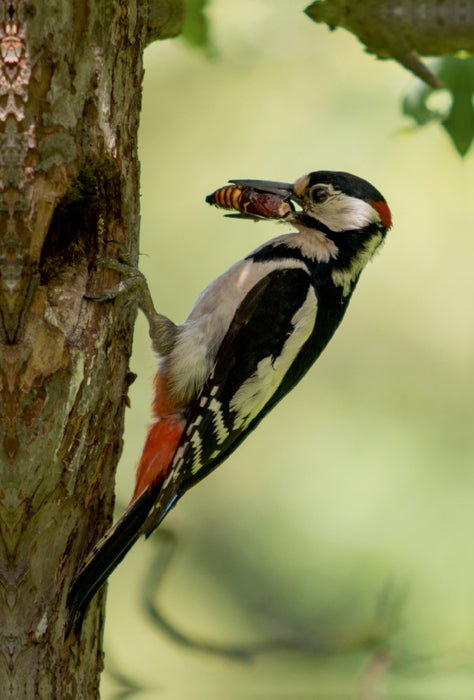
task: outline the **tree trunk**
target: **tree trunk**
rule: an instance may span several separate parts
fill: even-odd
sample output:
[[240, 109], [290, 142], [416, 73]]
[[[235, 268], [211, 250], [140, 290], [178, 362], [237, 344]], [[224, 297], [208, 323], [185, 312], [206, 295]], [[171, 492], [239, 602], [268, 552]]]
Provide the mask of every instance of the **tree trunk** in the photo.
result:
[[86, 299], [85, 295], [98, 294], [118, 281], [116, 274], [91, 264], [99, 256], [118, 257], [118, 240], [136, 263], [138, 224], [138, 185], [137, 132], [141, 95], [142, 57], [146, 34], [146, 0], [0, 0], [0, 416], [0, 694], [2, 698], [96, 698], [102, 662], [101, 638], [104, 596], [98, 596], [90, 607], [80, 638], [64, 639], [65, 603], [71, 577], [85, 554], [107, 528], [112, 517], [114, 474], [120, 452], [127, 387], [132, 379], [128, 367], [135, 306], [120, 299], [103, 305]]

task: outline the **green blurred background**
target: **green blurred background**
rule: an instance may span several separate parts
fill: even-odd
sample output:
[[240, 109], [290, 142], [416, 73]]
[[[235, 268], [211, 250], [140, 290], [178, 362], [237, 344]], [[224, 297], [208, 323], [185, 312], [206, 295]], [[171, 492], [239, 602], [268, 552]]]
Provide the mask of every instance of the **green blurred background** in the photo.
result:
[[[144, 578], [160, 549], [159, 537], [137, 544], [110, 580], [105, 640], [106, 666], [101, 695], [107, 700], [120, 697], [161, 698], [165, 700], [231, 698], [474, 698], [474, 478], [473, 381], [474, 377], [473, 160], [459, 158], [446, 134], [434, 122], [422, 131], [407, 133], [399, 102], [415, 79], [394, 62], [374, 60], [351, 35], [313, 24], [296, 3], [285, 0], [213, 0], [208, 9], [214, 57], [190, 48], [181, 39], [152, 44], [147, 50], [140, 138], [142, 213], [140, 268], [147, 276], [158, 309], [178, 322], [184, 320], [200, 290], [228, 266], [267, 239], [285, 231], [285, 226], [227, 219], [204, 203], [205, 196], [234, 177], [291, 180], [315, 169], [346, 170], [370, 180], [384, 194], [392, 210], [395, 224], [380, 255], [365, 271], [343, 324], [310, 374], [221, 468], [187, 494], [166, 521], [179, 543], [158, 595], [167, 616], [185, 633], [216, 644], [242, 645], [275, 638], [291, 638], [309, 649], [259, 655], [249, 664], [181, 647], [152, 625], [142, 606]], [[154, 365], [145, 320], [138, 317], [131, 368], [139, 375], [131, 390], [123, 456], [117, 480], [118, 510], [128, 502], [148, 420]], [[364, 640], [380, 623], [387, 637], [375, 653], [364, 649]], [[129, 696], [117, 673], [146, 688]], [[333, 653], [319, 655], [310, 650], [320, 639]]]

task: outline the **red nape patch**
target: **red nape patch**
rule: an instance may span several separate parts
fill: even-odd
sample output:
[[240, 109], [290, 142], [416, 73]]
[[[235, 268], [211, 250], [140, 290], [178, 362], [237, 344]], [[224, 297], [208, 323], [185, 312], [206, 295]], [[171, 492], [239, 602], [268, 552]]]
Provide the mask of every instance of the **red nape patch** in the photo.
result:
[[369, 200], [369, 202], [374, 209], [378, 212], [381, 218], [382, 223], [386, 228], [390, 228], [392, 224], [392, 218], [390, 210], [387, 204], [383, 201], [379, 201]]
[[177, 414], [160, 419], [150, 427], [143, 452], [137, 468], [135, 489], [131, 503], [150, 485], [164, 480], [184, 430], [186, 422], [178, 413]]

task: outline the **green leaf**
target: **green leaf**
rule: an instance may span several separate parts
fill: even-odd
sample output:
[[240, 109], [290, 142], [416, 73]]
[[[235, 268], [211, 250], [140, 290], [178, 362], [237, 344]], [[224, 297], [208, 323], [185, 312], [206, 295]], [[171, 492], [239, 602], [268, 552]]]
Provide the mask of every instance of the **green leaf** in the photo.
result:
[[428, 104], [428, 99], [439, 91], [420, 83], [404, 97], [402, 107], [403, 113], [412, 118], [418, 125], [423, 126], [434, 120], [438, 120], [443, 128], [447, 131], [456, 149], [461, 156], [465, 156], [471, 147], [474, 137], [474, 109], [473, 105], [474, 83], [474, 57], [460, 57], [448, 56], [439, 61], [436, 72], [443, 84], [444, 89], [448, 90], [452, 97], [452, 103], [450, 107], [445, 113], [431, 108]]
[[186, 8], [186, 14], [183, 28], [181, 36], [189, 45], [201, 49], [209, 55], [214, 55], [214, 50], [210, 38], [209, 21], [205, 11], [206, 10], [207, 0], [185, 0]]

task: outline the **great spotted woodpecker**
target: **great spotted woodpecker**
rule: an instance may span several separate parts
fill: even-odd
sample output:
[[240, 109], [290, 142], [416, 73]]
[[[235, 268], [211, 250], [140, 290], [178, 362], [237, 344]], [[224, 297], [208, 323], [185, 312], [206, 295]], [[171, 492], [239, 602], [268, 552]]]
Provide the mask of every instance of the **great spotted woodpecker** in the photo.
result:
[[345, 172], [317, 171], [304, 176], [292, 184], [252, 180], [234, 181], [237, 192], [214, 193], [207, 201], [239, 210], [243, 216], [250, 200], [253, 212], [268, 218], [281, 218], [296, 228], [296, 232], [284, 234], [265, 243], [221, 275], [202, 292], [185, 322], [177, 326], [155, 311], [144, 278], [136, 275], [132, 284], [138, 284], [142, 308], [148, 317], [153, 348], [160, 356], [153, 403], [153, 419], [137, 470], [135, 492], [125, 513], [92, 550], [72, 582], [68, 602], [71, 622], [80, 620], [91, 598], [139, 537], [151, 534], [182, 495], [224, 461], [280, 400], [297, 384], [321, 353], [340, 324], [363, 267], [381, 245], [391, 224], [390, 210], [381, 194], [369, 182]]

